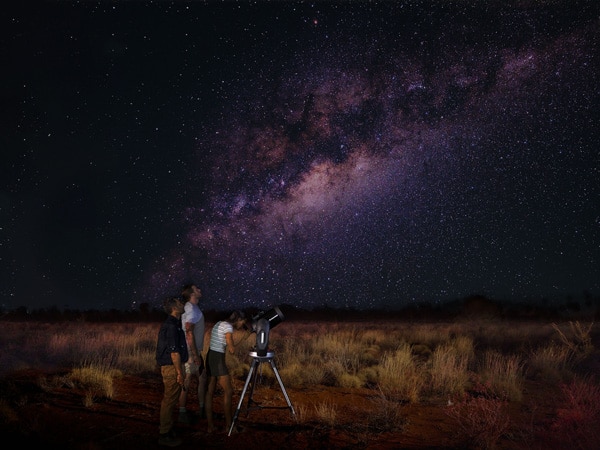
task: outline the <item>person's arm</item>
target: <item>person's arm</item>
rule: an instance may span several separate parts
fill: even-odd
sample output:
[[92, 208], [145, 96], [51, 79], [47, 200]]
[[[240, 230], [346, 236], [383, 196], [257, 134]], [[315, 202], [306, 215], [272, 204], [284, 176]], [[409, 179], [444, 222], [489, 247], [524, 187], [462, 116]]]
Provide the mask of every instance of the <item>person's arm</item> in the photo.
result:
[[182, 369], [181, 355], [177, 352], [172, 352], [171, 354], [171, 358], [177, 374], [177, 383], [183, 386], [184, 383], [183, 368]]
[[185, 322], [185, 331], [187, 346], [190, 351], [190, 355], [193, 360], [194, 364], [199, 365], [200, 363], [200, 357], [195, 340], [194, 335], [194, 330], [195, 324], [191, 322]]
[[233, 338], [233, 333], [228, 332], [228, 333], [225, 334], [227, 344], [227, 348], [230, 354], [233, 354], [235, 350], [235, 348]]

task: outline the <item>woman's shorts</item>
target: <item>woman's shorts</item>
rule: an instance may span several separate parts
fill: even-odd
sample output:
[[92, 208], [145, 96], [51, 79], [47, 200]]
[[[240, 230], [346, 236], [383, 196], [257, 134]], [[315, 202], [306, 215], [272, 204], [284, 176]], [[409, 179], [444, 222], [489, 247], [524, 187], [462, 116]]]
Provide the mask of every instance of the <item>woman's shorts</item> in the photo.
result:
[[225, 358], [225, 353], [222, 353], [211, 350], [209, 350], [207, 354], [206, 362], [207, 370], [207, 375], [216, 377], [228, 375], [229, 374]]

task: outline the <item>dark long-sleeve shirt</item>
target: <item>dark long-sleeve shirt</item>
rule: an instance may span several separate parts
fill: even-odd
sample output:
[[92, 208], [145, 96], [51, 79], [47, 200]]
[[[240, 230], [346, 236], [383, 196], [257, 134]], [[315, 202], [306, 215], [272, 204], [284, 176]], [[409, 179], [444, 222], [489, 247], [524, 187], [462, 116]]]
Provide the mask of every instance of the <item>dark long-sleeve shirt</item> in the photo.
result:
[[176, 352], [180, 354], [182, 364], [187, 362], [189, 356], [184, 332], [182, 328], [181, 320], [179, 320], [173, 316], [169, 315], [165, 321], [161, 326], [158, 336], [158, 339], [156, 351], [156, 360], [159, 366], [170, 365], [174, 365], [170, 354]]

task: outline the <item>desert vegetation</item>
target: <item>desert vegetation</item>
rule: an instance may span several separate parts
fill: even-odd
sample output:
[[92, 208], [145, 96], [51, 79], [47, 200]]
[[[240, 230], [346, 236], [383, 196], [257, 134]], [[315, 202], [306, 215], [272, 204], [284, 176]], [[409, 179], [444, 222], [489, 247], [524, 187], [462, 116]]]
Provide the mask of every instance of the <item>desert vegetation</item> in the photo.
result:
[[[558, 447], [558, 443], [581, 449], [593, 448], [600, 439], [595, 425], [600, 419], [600, 385], [594, 374], [599, 366], [594, 340], [598, 330], [594, 322], [565, 321], [561, 322], [487, 320], [427, 321], [388, 320], [366, 321], [309, 320], [289, 321], [271, 330], [270, 347], [275, 353], [276, 366], [286, 387], [292, 392], [316, 386], [370, 392], [368, 404], [360, 405], [367, 413], [364, 420], [351, 424], [357, 435], [402, 432], [410, 423], [403, 411], [411, 405], [428, 404], [440, 409], [455, 424], [452, 438], [458, 448], [504, 448], [500, 443], [509, 441], [514, 448]], [[125, 375], [149, 377], [158, 375], [154, 355], [159, 322], [137, 323], [93, 323], [82, 321], [62, 323], [20, 321], [1, 323], [0, 346], [3, 376], [28, 368], [39, 368], [49, 375], [39, 377], [36, 383], [44, 392], [60, 387], [78, 387], [83, 394], [80, 402], [88, 408], [101, 399], [113, 399], [114, 382]], [[348, 427], [340, 418], [340, 406], [333, 395], [324, 400], [294, 402], [295, 420], [304, 426], [334, 429]], [[227, 362], [235, 379], [238, 398], [252, 362], [248, 356], [255, 344], [252, 334], [236, 330], [234, 339], [238, 344], [236, 353], [228, 356]], [[10, 383], [2, 382], [0, 420], [5, 424], [17, 422], [19, 405], [28, 400], [11, 393]], [[531, 384], [541, 386], [555, 404], [551, 417], [536, 415], [537, 406], [528, 393]], [[261, 384], [277, 388], [277, 378], [268, 364], [261, 364]], [[211, 324], [207, 323], [206, 347]]]

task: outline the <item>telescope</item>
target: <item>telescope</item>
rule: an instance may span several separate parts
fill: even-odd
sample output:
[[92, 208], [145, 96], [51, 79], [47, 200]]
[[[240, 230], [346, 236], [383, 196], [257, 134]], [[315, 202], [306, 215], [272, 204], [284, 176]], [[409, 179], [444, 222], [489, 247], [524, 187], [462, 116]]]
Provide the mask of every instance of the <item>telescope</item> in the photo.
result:
[[[234, 414], [230, 429], [228, 435], [231, 435], [240, 411], [245, 395], [250, 384], [251, 386], [248, 401], [248, 411], [253, 403], [252, 396], [257, 383], [258, 367], [261, 363], [267, 362], [270, 364], [285, 397], [288, 407], [294, 417], [295, 412], [286, 391], [274, 361], [274, 352], [268, 350], [269, 331], [284, 320], [284, 316], [279, 307], [277, 306], [265, 312], [260, 312], [244, 323], [244, 327], [248, 333], [247, 338], [252, 332], [256, 332], [256, 351], [251, 351], [250, 355], [253, 359], [237, 408]], [[263, 408], [261, 405], [256, 407]]]
[[248, 331], [256, 333], [256, 350], [257, 356], [262, 357], [267, 355], [270, 330], [282, 322], [285, 318], [279, 307], [276, 306], [265, 312], [260, 312], [251, 318], [249, 322], [244, 326]]

